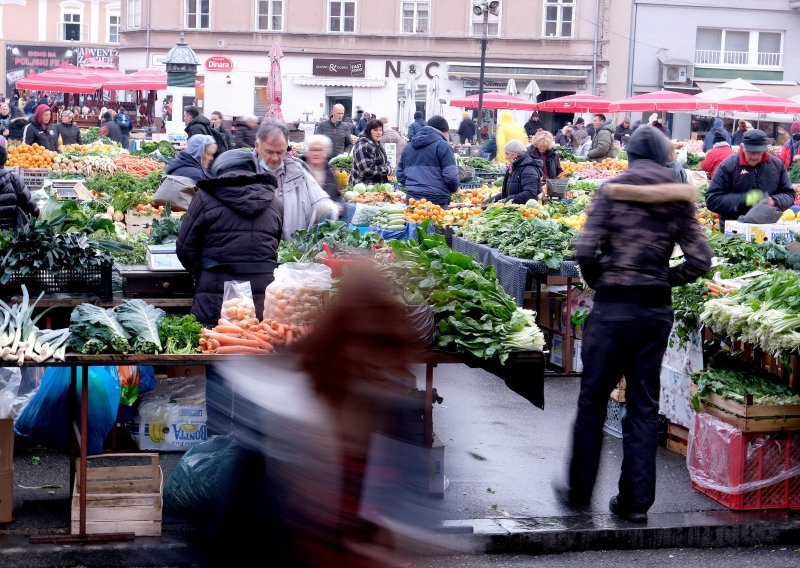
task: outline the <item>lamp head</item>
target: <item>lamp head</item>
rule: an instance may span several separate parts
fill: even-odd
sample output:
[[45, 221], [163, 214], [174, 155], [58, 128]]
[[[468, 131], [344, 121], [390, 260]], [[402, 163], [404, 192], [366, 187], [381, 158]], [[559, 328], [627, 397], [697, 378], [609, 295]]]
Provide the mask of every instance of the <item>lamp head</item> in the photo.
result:
[[493, 0], [488, 3], [488, 7], [489, 13], [496, 16], [499, 15], [500, 4], [500, 0]]
[[474, 4], [473, 5], [473, 13], [477, 16], [481, 16], [483, 13], [483, 9], [481, 4], [480, 3], [476, 3]]

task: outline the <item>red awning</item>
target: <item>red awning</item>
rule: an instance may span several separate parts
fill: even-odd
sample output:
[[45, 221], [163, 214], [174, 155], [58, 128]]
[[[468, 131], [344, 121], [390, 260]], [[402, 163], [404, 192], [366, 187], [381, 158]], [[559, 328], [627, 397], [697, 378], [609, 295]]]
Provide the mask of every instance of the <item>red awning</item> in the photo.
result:
[[707, 109], [710, 103], [706, 102], [687, 94], [664, 90], [638, 95], [625, 99], [611, 103], [609, 107], [609, 112], [628, 111], [637, 111], [641, 112], [656, 111], [688, 112], [700, 109]]
[[75, 94], [92, 94], [102, 88], [102, 81], [99, 79], [93, 80], [80, 75], [68, 73], [54, 73], [52, 71], [39, 74], [33, 74], [16, 82], [16, 87], [21, 89], [43, 91], [50, 91]]
[[744, 95], [721, 101], [715, 104], [715, 108], [721, 111], [764, 113], [800, 114], [800, 102], [796, 102], [791, 100], [760, 93], [754, 93], [752, 94]]
[[124, 75], [122, 79], [108, 81], [104, 82], [104, 88], [108, 90], [165, 90], [167, 87], [167, 74], [165, 70], [154, 68], [149, 68], [137, 71], [129, 75]]
[[[491, 109], [537, 110], [537, 103], [502, 93], [489, 92], [483, 94], [483, 108]], [[478, 108], [478, 95], [471, 95], [471, 96], [454, 99], [450, 101], [449, 106], [468, 108]]]
[[566, 112], [570, 113], [583, 112], [604, 112], [608, 111], [611, 100], [589, 94], [576, 94], [543, 101], [538, 103], [538, 110], [550, 112]]

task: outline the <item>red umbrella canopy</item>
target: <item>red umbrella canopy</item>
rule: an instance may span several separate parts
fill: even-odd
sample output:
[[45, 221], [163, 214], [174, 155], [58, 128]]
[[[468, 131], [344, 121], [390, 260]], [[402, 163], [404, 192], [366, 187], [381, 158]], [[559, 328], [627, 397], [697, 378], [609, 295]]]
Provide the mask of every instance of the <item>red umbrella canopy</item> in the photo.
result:
[[94, 83], [98, 82], [102, 83], [113, 80], [125, 80], [126, 74], [122, 73], [109, 64], [104, 64], [110, 67], [78, 67], [71, 64], [67, 64], [44, 73], [52, 73], [62, 75], [68, 75], [84, 77]]
[[791, 100], [760, 93], [754, 93], [736, 97], [716, 103], [716, 108], [721, 111], [731, 111], [763, 113], [800, 114], [800, 102], [796, 102]]
[[154, 68], [150, 68], [137, 71], [129, 75], [122, 75], [122, 78], [104, 82], [104, 88], [108, 90], [163, 90], [167, 88], [167, 74], [165, 70]]
[[[483, 94], [483, 108], [492, 109], [537, 110], [538, 106], [535, 102], [525, 100], [508, 94], [491, 92]], [[478, 108], [479, 104], [479, 95], [472, 95], [467, 97], [452, 99], [449, 104], [451, 106], [467, 108]]]
[[607, 112], [612, 101], [604, 98], [589, 94], [576, 94], [543, 101], [538, 103], [538, 110], [542, 111], [557, 112]]
[[614, 102], [609, 105], [609, 112], [626, 111], [639, 111], [643, 112], [652, 111], [667, 111], [682, 112], [708, 108], [711, 103], [702, 101], [692, 96], [687, 94], [664, 90], [638, 95]]
[[39, 74], [33, 74], [16, 82], [16, 87], [28, 90], [53, 91], [58, 92], [84, 94], [90, 94], [94, 93], [102, 88], [102, 80], [98, 77], [87, 77], [77, 72], [50, 70]]

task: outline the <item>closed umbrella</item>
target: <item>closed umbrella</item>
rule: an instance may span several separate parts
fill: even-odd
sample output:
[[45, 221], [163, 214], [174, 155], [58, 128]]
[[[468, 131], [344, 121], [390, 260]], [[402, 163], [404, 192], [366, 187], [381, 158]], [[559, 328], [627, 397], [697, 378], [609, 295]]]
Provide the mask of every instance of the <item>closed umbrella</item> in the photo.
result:
[[441, 115], [442, 110], [439, 87], [439, 76], [435, 74], [429, 85], [427, 95], [426, 115], [429, 117], [436, 115]]
[[405, 98], [401, 112], [401, 119], [398, 125], [403, 133], [408, 127], [414, 120], [414, 114], [416, 111], [416, 80], [410, 73], [406, 78], [404, 93]]
[[507, 85], [506, 90], [506, 94], [514, 96], [516, 96], [518, 92], [517, 89], [515, 81], [512, 77], [508, 82]]
[[531, 80], [523, 93], [527, 95], [527, 99], [531, 102], [536, 102], [538, 97], [541, 93], [541, 91], [536, 80]]
[[271, 63], [268, 79], [268, 107], [264, 117], [284, 121], [281, 109], [282, 95], [282, 82], [280, 68], [280, 59], [284, 56], [280, 47], [276, 41], [270, 49], [269, 56]]

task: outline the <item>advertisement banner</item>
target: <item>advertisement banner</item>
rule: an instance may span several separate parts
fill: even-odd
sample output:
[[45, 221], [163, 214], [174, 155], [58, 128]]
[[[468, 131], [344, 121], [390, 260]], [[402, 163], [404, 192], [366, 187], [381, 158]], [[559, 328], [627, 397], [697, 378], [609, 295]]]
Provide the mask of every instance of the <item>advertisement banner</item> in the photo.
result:
[[119, 63], [119, 53], [118, 49], [114, 48], [84, 47], [79, 47], [74, 50], [76, 54], [76, 66], [83, 67], [91, 66], [92, 63], [98, 63], [111, 64], [114, 68], [118, 69]]
[[365, 77], [365, 60], [322, 59], [313, 58], [313, 76], [354, 77]]

